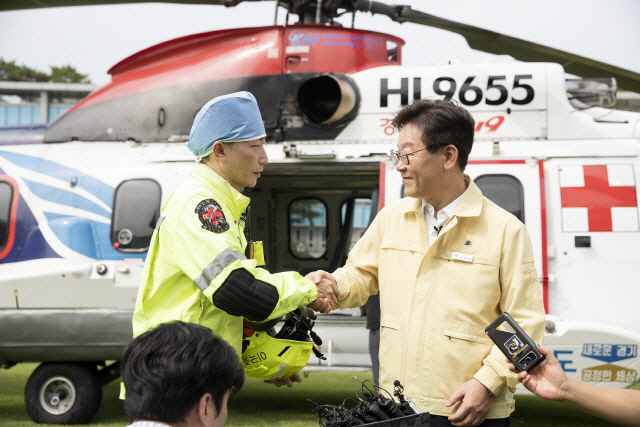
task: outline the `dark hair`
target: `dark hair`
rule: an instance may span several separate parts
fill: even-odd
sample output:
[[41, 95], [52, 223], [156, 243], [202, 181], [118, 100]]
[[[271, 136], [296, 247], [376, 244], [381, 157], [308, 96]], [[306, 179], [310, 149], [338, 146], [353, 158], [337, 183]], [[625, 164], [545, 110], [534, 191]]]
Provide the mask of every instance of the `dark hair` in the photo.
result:
[[121, 363], [123, 380], [125, 387], [125, 410], [131, 421], [138, 420], [146, 420], [173, 423], [183, 422], [189, 412], [205, 393], [211, 393], [217, 413], [221, 411], [225, 394], [229, 391], [234, 395], [244, 384], [244, 372], [237, 354], [232, 346], [216, 335], [208, 328], [195, 324], [176, 321], [162, 324], [153, 329], [142, 334], [129, 343], [124, 352]]
[[451, 144], [458, 149], [458, 165], [463, 172], [473, 145], [475, 122], [470, 113], [451, 99], [441, 100], [417, 99], [398, 111], [392, 122], [393, 126], [399, 131], [408, 124], [412, 124], [422, 131], [424, 145], [430, 153], [434, 153], [441, 148]]

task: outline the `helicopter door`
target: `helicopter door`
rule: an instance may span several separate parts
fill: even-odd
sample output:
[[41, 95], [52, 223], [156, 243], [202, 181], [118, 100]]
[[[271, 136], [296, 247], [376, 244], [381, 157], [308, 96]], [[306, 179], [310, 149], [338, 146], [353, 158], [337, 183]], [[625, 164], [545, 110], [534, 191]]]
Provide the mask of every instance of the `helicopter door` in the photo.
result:
[[271, 272], [298, 271], [303, 275], [319, 269], [329, 271], [332, 266], [341, 266], [349, 250], [366, 229], [370, 210], [370, 201], [374, 188], [378, 182], [378, 164], [374, 163], [365, 170], [349, 171], [350, 166], [332, 165], [315, 174], [296, 174], [293, 181], [291, 175], [273, 175], [274, 168], [270, 163], [270, 174], [261, 177], [257, 186], [244, 191], [251, 199], [251, 231], [253, 240], [262, 240], [264, 244], [266, 268]]
[[552, 251], [549, 264], [555, 280], [550, 287], [550, 312], [562, 318], [583, 321], [603, 322], [608, 324], [637, 330], [640, 326], [638, 311], [640, 304], [637, 279], [640, 275], [640, 254], [637, 249], [640, 243], [637, 186], [636, 181], [639, 167], [634, 158], [612, 158], [570, 159], [552, 159], [544, 162], [548, 177], [549, 203], [548, 209], [554, 214], [549, 223]]

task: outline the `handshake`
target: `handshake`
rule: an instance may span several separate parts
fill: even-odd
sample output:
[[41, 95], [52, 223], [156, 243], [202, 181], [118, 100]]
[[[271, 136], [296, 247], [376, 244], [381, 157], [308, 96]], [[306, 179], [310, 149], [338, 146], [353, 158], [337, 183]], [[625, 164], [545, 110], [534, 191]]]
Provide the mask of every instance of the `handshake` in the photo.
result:
[[321, 270], [317, 270], [306, 275], [305, 277], [316, 285], [318, 294], [318, 296], [316, 300], [308, 304], [309, 307], [318, 312], [327, 313], [333, 309], [339, 298], [340, 292], [339, 292], [335, 278], [328, 272]]

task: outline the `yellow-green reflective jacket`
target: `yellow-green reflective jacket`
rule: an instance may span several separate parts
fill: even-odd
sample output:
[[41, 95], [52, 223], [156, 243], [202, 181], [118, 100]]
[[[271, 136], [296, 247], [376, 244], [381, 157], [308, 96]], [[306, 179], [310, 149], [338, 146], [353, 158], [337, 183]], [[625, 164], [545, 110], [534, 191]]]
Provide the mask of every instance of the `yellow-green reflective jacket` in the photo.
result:
[[240, 355], [243, 324], [243, 317], [253, 321], [262, 321], [277, 318], [317, 299], [317, 291], [315, 285], [295, 272], [272, 274], [259, 267], [258, 260], [244, 256], [247, 243], [244, 233], [245, 212], [250, 200], [231, 187], [229, 183], [204, 164], [198, 164], [183, 186], [168, 198], [152, 238], [139, 289], [133, 319], [133, 332], [136, 336], [164, 322], [178, 320], [204, 325], [231, 344]]

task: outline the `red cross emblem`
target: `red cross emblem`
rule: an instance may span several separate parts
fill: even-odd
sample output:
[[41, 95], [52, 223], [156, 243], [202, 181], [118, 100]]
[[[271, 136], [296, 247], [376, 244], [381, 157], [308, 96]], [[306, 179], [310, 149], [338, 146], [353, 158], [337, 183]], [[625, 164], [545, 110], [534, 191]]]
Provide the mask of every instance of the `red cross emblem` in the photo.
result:
[[634, 185], [627, 186], [617, 185], [610, 185], [607, 165], [583, 165], [584, 187], [561, 187], [561, 198], [562, 208], [587, 208], [588, 224], [588, 231], [613, 231], [612, 220], [612, 208], [621, 207], [630, 207], [637, 208], [636, 190]]

